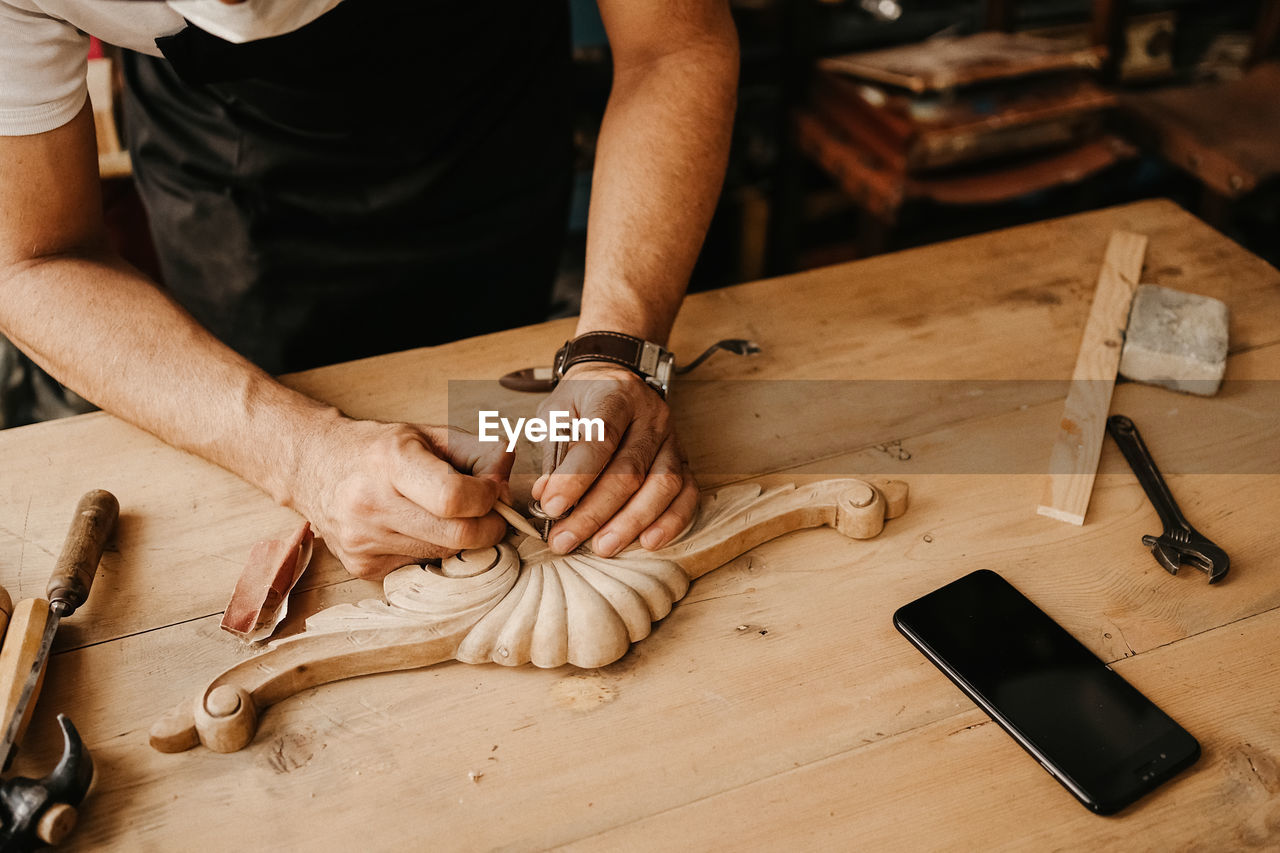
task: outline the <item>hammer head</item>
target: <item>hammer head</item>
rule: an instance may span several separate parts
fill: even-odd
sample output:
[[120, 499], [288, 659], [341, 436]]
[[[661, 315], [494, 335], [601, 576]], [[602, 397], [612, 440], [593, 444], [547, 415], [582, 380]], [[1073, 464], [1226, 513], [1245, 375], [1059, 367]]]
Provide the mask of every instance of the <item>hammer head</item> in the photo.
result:
[[93, 780], [94, 769], [92, 760], [73, 724], [65, 715], [59, 714], [57, 719], [62, 731], [64, 746], [62, 756], [53, 770], [40, 780], [17, 776], [0, 782], [0, 851], [26, 851], [45, 844], [57, 844], [74, 825], [76, 807], [83, 801]]

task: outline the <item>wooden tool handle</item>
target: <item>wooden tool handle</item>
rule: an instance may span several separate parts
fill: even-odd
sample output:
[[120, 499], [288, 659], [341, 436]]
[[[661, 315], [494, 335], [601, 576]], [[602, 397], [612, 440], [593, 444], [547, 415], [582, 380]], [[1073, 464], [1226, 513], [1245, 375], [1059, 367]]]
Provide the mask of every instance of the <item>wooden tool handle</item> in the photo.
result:
[[7, 590], [0, 586], [0, 648], [2, 648], [3, 639], [6, 634], [8, 625], [14, 609], [12, 600]]
[[70, 615], [87, 599], [105, 544], [115, 528], [120, 506], [115, 496], [105, 490], [94, 490], [84, 495], [77, 505], [76, 512], [62, 550], [46, 589], [51, 608], [62, 617]]
[[[35, 598], [20, 601], [14, 610], [4, 645], [0, 652], [0, 726], [6, 726], [13, 716], [24, 688], [36, 661], [46, 625], [50, 617], [48, 602], [43, 599]], [[15, 735], [14, 744], [20, 743], [29, 721], [44, 678], [44, 668], [42, 667], [32, 695]], [[0, 762], [7, 762], [10, 756], [0, 756]]]

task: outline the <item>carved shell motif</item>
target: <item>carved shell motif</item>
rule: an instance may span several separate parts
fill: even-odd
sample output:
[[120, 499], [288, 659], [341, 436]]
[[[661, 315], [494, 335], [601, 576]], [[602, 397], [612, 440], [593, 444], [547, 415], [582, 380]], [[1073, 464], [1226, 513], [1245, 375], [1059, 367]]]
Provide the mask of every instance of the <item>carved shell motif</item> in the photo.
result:
[[[688, 591], [689, 579], [676, 563], [636, 551], [606, 559], [582, 550], [565, 556], [552, 553], [543, 542], [528, 537], [516, 548], [507, 543], [445, 561], [439, 569], [430, 566], [402, 568], [386, 579], [385, 590], [389, 605], [427, 616], [443, 616], [459, 604], [465, 609], [477, 603], [473, 594], [482, 582], [492, 606], [462, 641], [455, 658], [466, 663], [492, 662], [514, 666], [530, 663], [540, 667], [557, 667], [567, 663], [586, 668], [602, 666], [621, 658], [631, 644], [649, 635], [653, 621], [663, 618]], [[459, 578], [470, 566], [490, 562], [479, 574]]]

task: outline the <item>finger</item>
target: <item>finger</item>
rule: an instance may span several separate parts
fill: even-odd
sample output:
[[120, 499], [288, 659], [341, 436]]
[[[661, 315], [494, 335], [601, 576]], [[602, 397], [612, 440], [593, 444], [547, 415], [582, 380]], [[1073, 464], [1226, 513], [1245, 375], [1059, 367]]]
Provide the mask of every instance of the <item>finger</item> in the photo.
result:
[[444, 558], [452, 554], [446, 549], [436, 549], [440, 552], [436, 554], [423, 554], [418, 556], [406, 555], [382, 555], [375, 557], [359, 557], [352, 555], [335, 554], [349, 574], [365, 580], [381, 580], [389, 573], [399, 568], [410, 565], [418, 565], [428, 560]]
[[603, 556], [613, 556], [631, 543], [661, 517], [681, 495], [685, 487], [686, 466], [670, 445], [665, 445], [643, 483], [618, 512], [599, 529], [592, 540], [592, 550]]
[[668, 544], [687, 528], [697, 512], [700, 494], [696, 481], [687, 465], [684, 465], [684, 482], [680, 493], [663, 514], [640, 535], [640, 543], [646, 550], [656, 550]]
[[392, 467], [392, 484], [400, 494], [429, 513], [440, 518], [479, 517], [491, 512], [499, 487], [492, 481], [464, 474], [455, 469], [450, 463], [435, 455], [425, 446], [416, 442], [406, 442], [403, 446]]
[[613, 448], [606, 449], [600, 443], [595, 446], [580, 444], [572, 448], [565, 456], [564, 460], [554, 473], [547, 475], [541, 490], [540, 504], [544, 513], [551, 517], [559, 517], [580, 501], [584, 495], [605, 471], [613, 456]]
[[479, 517], [440, 518], [426, 513], [414, 504], [406, 501], [387, 521], [387, 533], [379, 544], [386, 552], [414, 555], [421, 553], [432, 559], [442, 555], [429, 549], [445, 549], [449, 554], [465, 549], [485, 547], [495, 544], [507, 534], [507, 523], [495, 511]]
[[370, 557], [341, 554], [334, 554], [352, 576], [367, 580], [381, 580], [394, 570], [411, 565], [420, 565], [430, 560], [437, 560], [452, 556], [457, 553], [457, 549], [449, 549], [436, 546], [414, 549], [413, 554], [389, 554]]
[[499, 497], [509, 503], [511, 499], [509, 480], [515, 459], [514, 451], [507, 452], [500, 444], [480, 442], [477, 436], [455, 427], [422, 426], [423, 431], [431, 443], [431, 449], [439, 456], [447, 461], [456, 469], [480, 479], [492, 482], [497, 486]]
[[511, 503], [510, 475], [515, 459], [515, 452], [493, 451], [487, 456], [479, 460], [471, 469], [471, 476], [494, 483], [497, 488], [498, 497], [507, 503]]
[[[554, 551], [567, 553], [593, 534], [616, 514], [644, 485], [657, 454], [657, 449], [652, 432], [633, 425], [634, 436], [629, 433], [623, 444], [568, 517], [554, 526], [549, 540]], [[556, 478], [553, 474], [547, 486], [549, 492]]]
[[334, 555], [351, 576], [366, 580], [380, 580], [395, 569], [414, 562], [413, 558], [405, 557], [401, 563], [399, 557], [384, 556], [374, 557], [362, 557], [346, 554], [335, 548]]
[[541, 502], [546, 485], [552, 472], [559, 465], [563, 462], [563, 458], [566, 451], [563, 444], [559, 443], [549, 449], [545, 449], [541, 455], [541, 472], [531, 487], [531, 497]]
[[[636, 430], [632, 403], [622, 391], [588, 401], [584, 405], [572, 407], [575, 412], [580, 411], [593, 418], [600, 418], [604, 424], [603, 435], [600, 439], [558, 443], [547, 448], [543, 456], [543, 475], [535, 485], [534, 497], [540, 501], [543, 511], [551, 517], [560, 516], [576, 504], [589, 489]], [[600, 383], [594, 382], [580, 388], [591, 391]]]
[[416, 534], [382, 527], [347, 533], [335, 541], [326, 540], [326, 544], [352, 575], [363, 578], [379, 577], [396, 568], [452, 555], [462, 550], [493, 546], [506, 535], [506, 523], [494, 514], [495, 521], [488, 518], [443, 520], [437, 519], [425, 525], [418, 525]]
[[419, 424], [418, 428], [426, 439], [430, 450], [460, 471], [472, 471], [482, 458], [486, 458], [495, 447], [500, 447], [501, 443], [490, 443], [480, 442], [478, 437], [460, 428], [451, 426], [423, 425]]
[[[395, 537], [384, 530], [373, 533], [345, 533], [338, 537], [327, 535], [323, 537], [324, 545], [352, 576], [376, 581], [397, 568], [449, 556], [452, 552], [443, 547], [414, 541], [405, 537]], [[399, 540], [392, 546], [392, 538]]]

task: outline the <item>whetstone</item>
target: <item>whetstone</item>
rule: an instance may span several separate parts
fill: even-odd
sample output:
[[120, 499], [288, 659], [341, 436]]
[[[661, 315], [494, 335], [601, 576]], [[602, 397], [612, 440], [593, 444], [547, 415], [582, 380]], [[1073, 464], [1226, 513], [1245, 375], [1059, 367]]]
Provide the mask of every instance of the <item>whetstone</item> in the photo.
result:
[[1056, 439], [1052, 450], [1048, 477], [1037, 513], [1078, 525], [1083, 525], [1095, 478], [1132, 299], [1140, 278], [1147, 241], [1146, 236], [1117, 230], [1110, 235]]

